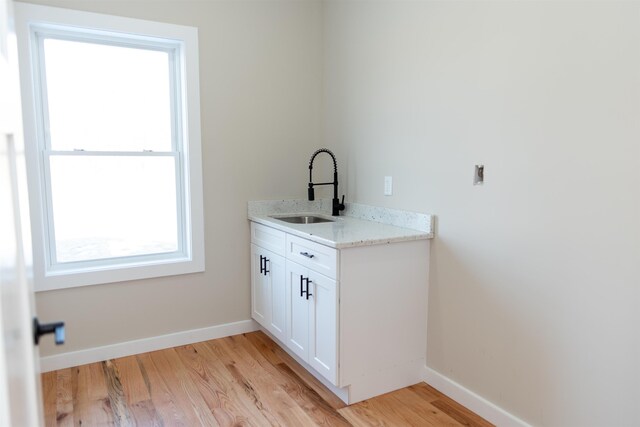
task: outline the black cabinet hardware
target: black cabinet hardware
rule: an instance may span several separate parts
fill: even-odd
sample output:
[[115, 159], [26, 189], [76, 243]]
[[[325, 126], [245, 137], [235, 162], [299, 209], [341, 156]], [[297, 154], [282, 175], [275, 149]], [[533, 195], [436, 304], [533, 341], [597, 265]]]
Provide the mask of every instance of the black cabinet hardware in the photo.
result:
[[[309, 300], [309, 297], [314, 295], [309, 292], [309, 283], [314, 283], [307, 277], [302, 276], [304, 275], [300, 275], [300, 297], [304, 297], [306, 293], [306, 299]], [[305, 285], [303, 285], [303, 282], [305, 282]]]
[[35, 345], [39, 344], [40, 337], [43, 335], [52, 333], [55, 334], [55, 341], [56, 345], [64, 344], [65, 338], [65, 329], [64, 322], [56, 322], [44, 324], [40, 324], [37, 318], [34, 318], [33, 322], [34, 334], [34, 341]]
[[269, 260], [267, 257], [260, 255], [260, 273], [266, 276], [269, 271], [267, 268], [267, 263]]
[[312, 282], [309, 278], [306, 278], [306, 299], [309, 300], [309, 297], [313, 295], [309, 291], [309, 283], [313, 283]]
[[314, 258], [314, 255], [312, 254], [307, 253], [309, 252], [300, 252], [300, 254], [306, 257], [312, 259], [310, 258]]

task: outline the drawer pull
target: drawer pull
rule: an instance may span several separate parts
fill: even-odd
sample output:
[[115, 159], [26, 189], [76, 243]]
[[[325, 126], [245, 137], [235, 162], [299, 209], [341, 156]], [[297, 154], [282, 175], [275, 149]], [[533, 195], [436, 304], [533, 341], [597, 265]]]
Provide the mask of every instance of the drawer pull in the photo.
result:
[[306, 257], [311, 259], [314, 258], [314, 255], [312, 254], [307, 253], [309, 252], [300, 252], [300, 255], [302, 255]]

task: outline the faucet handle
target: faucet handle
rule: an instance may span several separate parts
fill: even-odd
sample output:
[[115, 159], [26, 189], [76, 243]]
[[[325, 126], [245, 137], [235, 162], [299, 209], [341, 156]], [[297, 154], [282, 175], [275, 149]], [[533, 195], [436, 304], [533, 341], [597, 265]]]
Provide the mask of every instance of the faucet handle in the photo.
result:
[[343, 193], [342, 199], [340, 203], [338, 208], [340, 209], [338, 210], [345, 210], [345, 206], [344, 202], [345, 196]]

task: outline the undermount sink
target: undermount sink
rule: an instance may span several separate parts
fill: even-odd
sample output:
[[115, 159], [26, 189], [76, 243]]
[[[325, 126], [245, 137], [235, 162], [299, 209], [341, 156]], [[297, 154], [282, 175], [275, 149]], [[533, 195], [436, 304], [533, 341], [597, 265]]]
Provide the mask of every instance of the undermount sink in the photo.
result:
[[301, 224], [310, 224], [331, 222], [335, 222], [335, 220], [317, 216], [311, 215], [294, 215], [296, 216], [276, 217], [274, 216], [273, 218], [290, 223]]

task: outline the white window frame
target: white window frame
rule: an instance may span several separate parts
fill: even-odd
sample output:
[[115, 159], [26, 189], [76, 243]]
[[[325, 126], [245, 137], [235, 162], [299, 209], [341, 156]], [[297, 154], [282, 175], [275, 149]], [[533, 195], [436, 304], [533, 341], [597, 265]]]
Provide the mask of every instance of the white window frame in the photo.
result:
[[[198, 40], [196, 28], [22, 3], [15, 3], [25, 135], [31, 210], [34, 259], [34, 286], [36, 291], [40, 291], [192, 273], [204, 271], [204, 239], [198, 62]], [[44, 63], [42, 53], [43, 40], [47, 38], [93, 42], [126, 47], [140, 47], [168, 52], [174, 60], [171, 64], [172, 82], [172, 150], [165, 152], [127, 152], [63, 151], [63, 155], [173, 156], [176, 162], [176, 185], [179, 235], [177, 252], [56, 264], [52, 216], [48, 161], [49, 155], [62, 153], [51, 150], [45, 127], [48, 123], [44, 89]]]

